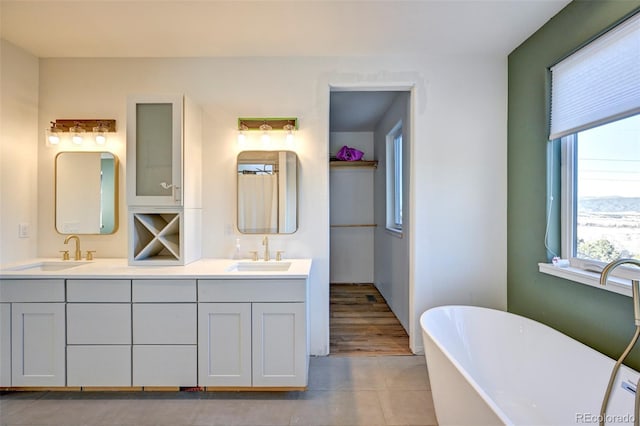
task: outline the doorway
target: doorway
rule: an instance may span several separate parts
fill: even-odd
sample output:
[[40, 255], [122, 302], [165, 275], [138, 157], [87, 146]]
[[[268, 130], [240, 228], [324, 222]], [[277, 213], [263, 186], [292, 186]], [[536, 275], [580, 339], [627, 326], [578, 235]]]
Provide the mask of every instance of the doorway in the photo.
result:
[[[408, 333], [409, 321], [409, 201], [411, 92], [404, 90], [335, 90], [330, 93], [330, 153], [332, 157], [330, 177], [330, 354], [410, 354]], [[363, 161], [339, 161], [335, 156], [343, 145], [364, 152]]]

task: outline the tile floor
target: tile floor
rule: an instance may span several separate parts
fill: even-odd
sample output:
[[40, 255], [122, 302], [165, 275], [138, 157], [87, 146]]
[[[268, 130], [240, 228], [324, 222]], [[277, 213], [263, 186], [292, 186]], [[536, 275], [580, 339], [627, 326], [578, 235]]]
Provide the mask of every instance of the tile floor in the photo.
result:
[[398, 356], [352, 357], [311, 357], [308, 390], [304, 392], [119, 392], [10, 392], [0, 393], [0, 425], [112, 426], [165, 425], [177, 426], [196, 425], [392, 425], [437, 425], [424, 356]]

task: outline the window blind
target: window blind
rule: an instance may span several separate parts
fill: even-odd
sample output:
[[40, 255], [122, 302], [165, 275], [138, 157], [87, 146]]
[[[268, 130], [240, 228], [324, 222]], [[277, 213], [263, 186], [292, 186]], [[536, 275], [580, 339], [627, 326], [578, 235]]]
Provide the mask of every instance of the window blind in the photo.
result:
[[550, 140], [555, 139], [635, 114], [640, 112], [640, 12], [555, 65], [551, 69], [551, 97]]

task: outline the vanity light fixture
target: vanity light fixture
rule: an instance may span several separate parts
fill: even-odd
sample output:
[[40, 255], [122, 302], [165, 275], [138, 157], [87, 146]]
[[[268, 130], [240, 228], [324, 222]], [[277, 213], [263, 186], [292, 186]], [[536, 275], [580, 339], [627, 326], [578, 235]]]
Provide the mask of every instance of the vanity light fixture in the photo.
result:
[[269, 144], [273, 135], [284, 132], [287, 143], [291, 144], [294, 139], [294, 133], [298, 128], [298, 119], [294, 117], [262, 118], [250, 118], [242, 117], [238, 119], [238, 143], [245, 144], [248, 132], [255, 131], [261, 131], [261, 139], [264, 144]]
[[58, 119], [51, 122], [51, 127], [46, 130], [46, 142], [47, 146], [56, 146], [63, 142], [63, 135], [70, 134], [70, 138], [74, 145], [81, 145], [85, 143], [85, 137], [88, 133], [93, 136], [96, 145], [102, 146], [106, 144], [107, 140], [107, 134], [112, 133], [116, 131], [116, 120], [112, 119]]

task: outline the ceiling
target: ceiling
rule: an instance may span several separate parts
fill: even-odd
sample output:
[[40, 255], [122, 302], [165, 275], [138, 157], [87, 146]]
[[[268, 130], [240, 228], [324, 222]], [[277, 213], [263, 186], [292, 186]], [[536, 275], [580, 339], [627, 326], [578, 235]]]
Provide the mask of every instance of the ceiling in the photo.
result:
[[0, 0], [0, 36], [39, 57], [205, 57], [228, 56], [371, 56], [407, 54], [508, 54], [567, 4], [570, 0], [350, 0], [297, 0], [283, 1], [261, 0], [149, 0], [135, 1], [113, 0], [82, 0], [60, 1]]
[[330, 131], [337, 132], [373, 132], [375, 128], [391, 105], [399, 92], [395, 91], [333, 91], [330, 95]]

